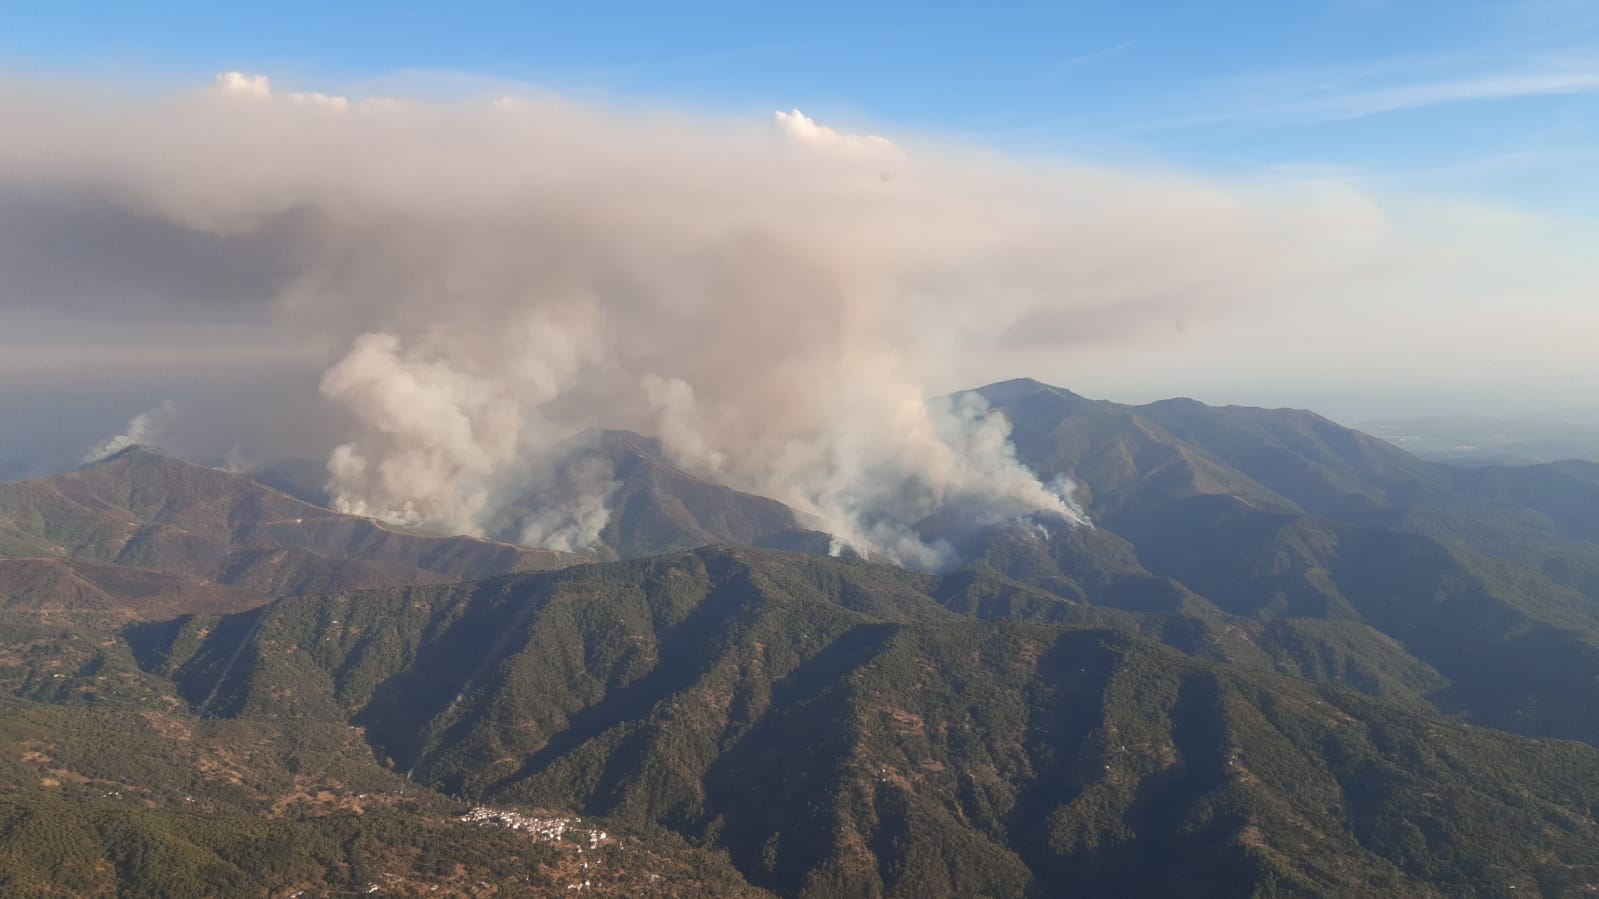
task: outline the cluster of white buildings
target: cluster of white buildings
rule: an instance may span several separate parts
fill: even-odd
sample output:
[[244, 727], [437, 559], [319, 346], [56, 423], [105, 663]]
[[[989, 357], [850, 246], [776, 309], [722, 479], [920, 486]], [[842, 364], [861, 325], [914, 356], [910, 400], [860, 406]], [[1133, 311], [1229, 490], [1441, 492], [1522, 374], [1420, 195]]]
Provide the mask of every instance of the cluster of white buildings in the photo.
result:
[[573, 817], [542, 817], [486, 807], [475, 807], [457, 819], [461, 822], [489, 826], [502, 826], [514, 830], [527, 832], [535, 842], [542, 843], [554, 842], [565, 838], [570, 830], [581, 842], [586, 842], [589, 849], [595, 849], [611, 841], [604, 830], [580, 829], [581, 819]]

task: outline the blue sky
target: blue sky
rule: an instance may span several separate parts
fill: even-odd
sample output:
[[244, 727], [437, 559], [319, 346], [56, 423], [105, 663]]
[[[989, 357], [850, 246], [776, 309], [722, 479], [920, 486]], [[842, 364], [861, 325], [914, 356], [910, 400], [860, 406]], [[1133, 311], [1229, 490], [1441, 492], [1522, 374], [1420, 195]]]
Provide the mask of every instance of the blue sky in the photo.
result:
[[1586, 0], [1256, 0], [1252, 2], [1089, 2], [1027, 4], [837, 3], [790, 5], [740, 3], [303, 3], [53, 2], [0, 4], [0, 65], [26, 71], [197, 81], [223, 69], [268, 72], [278, 84], [351, 90], [412, 70], [439, 70], [524, 81], [579, 97], [744, 115], [797, 106], [816, 118], [850, 126], [954, 136], [1012, 153], [1174, 168], [1232, 178], [1335, 177], [1398, 191], [1451, 195], [1567, 216], [1591, 217], [1599, 196], [1599, 4]]

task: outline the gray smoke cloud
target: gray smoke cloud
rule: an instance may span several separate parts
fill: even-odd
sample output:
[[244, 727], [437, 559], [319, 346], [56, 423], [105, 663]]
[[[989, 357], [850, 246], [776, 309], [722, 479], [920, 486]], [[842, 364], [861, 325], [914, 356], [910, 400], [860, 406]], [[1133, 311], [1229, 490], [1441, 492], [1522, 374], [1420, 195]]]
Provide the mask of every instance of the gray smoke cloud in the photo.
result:
[[[36, 253], [3, 260], [34, 293], [77, 303], [146, 303], [270, 320], [297, 347], [326, 360], [319, 393], [340, 412], [327, 465], [335, 507], [406, 524], [478, 534], [555, 469], [544, 463], [556, 443], [589, 426], [625, 427], [658, 435], [681, 468], [788, 503], [843, 544], [913, 565], [938, 566], [948, 549], [918, 537], [914, 523], [949, 507], [983, 523], [1043, 510], [1082, 523], [1067, 482], [1045, 483], [1015, 460], [1005, 420], [970, 400], [929, 402], [930, 384], [1047, 336], [1066, 352], [1074, 345], [1265, 297], [1289, 285], [1341, 271], [1386, 224], [1366, 199], [1339, 188], [1270, 199], [1171, 176], [1009, 160], [973, 150], [838, 132], [793, 110], [759, 122], [599, 108], [537, 93], [428, 102], [276, 92], [265, 78], [229, 72], [207, 89], [159, 96], [14, 82], [0, 87], [0, 234], [47, 207], [61, 227]], [[528, 514], [523, 539], [570, 550], [590, 544], [604, 525], [610, 473], [581, 471], [561, 500]], [[101, 258], [89, 253], [95, 230], [150, 232], [148, 258]]]

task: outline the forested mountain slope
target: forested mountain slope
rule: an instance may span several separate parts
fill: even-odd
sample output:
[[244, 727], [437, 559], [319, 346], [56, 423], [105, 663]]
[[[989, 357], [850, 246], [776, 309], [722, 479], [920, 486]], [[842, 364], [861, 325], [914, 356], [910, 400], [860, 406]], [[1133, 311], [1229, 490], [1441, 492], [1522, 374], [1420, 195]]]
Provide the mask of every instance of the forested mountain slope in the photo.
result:
[[380, 757], [419, 782], [477, 801], [563, 808], [676, 831], [695, 843], [724, 848], [751, 883], [783, 895], [838, 896], [1342, 894], [1499, 895], [1516, 888], [1572, 893], [1599, 877], [1599, 751], [1580, 744], [1513, 737], [1302, 680], [1196, 660], [1122, 628], [1080, 627], [1011, 618], [976, 621], [938, 600], [948, 581], [876, 565], [756, 551], [718, 550], [462, 585], [288, 599], [253, 613], [132, 634], [133, 648], [147, 670], [170, 680], [195, 713], [247, 721], [294, 719], [357, 723]]

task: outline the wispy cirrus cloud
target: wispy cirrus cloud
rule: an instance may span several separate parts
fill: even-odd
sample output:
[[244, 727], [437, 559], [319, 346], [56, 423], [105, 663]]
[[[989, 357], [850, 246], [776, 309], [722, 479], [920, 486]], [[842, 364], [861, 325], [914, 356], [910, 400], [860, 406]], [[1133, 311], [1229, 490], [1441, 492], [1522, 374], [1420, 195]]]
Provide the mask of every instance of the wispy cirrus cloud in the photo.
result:
[[1385, 113], [1451, 104], [1557, 95], [1585, 94], [1599, 92], [1599, 63], [1590, 68], [1552, 72], [1511, 72], [1401, 85], [1328, 96], [1297, 107], [1300, 116], [1322, 120], [1362, 118]]
[[1115, 44], [1090, 51], [1083, 52], [1060, 59], [1048, 66], [1048, 70], [1052, 72], [1083, 67], [1123, 55], [1134, 48], [1135, 42], [1130, 40], [1126, 40]]
[[[1527, 64], [1421, 77], [1401, 60], [1344, 72], [1323, 72], [1310, 78], [1304, 75], [1252, 76], [1253, 89], [1229, 102], [1214, 102], [1215, 111], [1169, 124], [1182, 127], [1257, 122], [1299, 124], [1356, 120], [1385, 114], [1459, 104], [1599, 93], [1599, 56], [1578, 60], [1566, 59], [1557, 64]], [[1431, 59], [1418, 66], [1432, 72], [1445, 67], [1443, 60]], [[1270, 90], [1273, 83], [1290, 85], [1287, 89]]]

